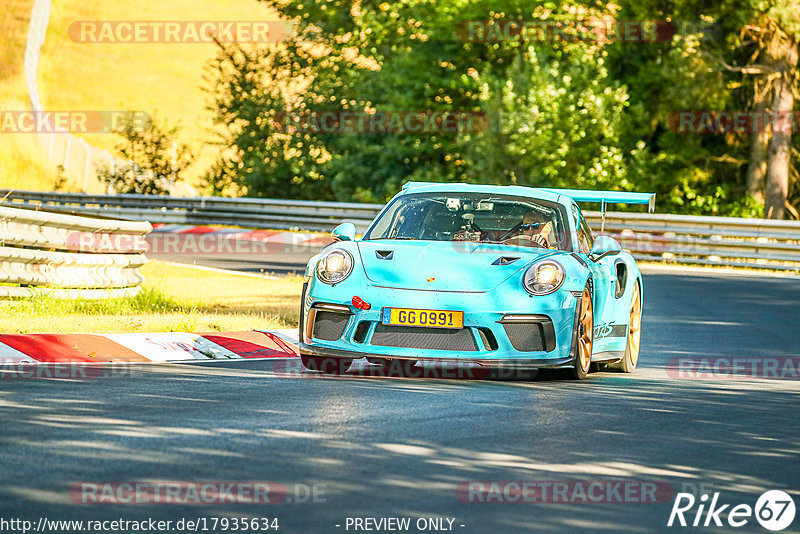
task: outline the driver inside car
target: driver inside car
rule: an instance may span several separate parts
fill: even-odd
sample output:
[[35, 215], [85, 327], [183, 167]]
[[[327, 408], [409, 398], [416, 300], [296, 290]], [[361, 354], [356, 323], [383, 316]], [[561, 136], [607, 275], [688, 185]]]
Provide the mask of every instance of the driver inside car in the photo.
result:
[[545, 214], [530, 209], [524, 216], [517, 235], [509, 239], [505, 240], [506, 243], [525, 246], [532, 242], [544, 248], [550, 248], [553, 240], [553, 224]]

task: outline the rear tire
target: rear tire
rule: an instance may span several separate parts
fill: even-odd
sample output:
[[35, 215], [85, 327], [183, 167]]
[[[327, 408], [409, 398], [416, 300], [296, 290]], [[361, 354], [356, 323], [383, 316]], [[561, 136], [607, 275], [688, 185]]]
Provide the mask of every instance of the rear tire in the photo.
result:
[[350, 367], [353, 360], [348, 358], [325, 357], [306, 355], [301, 355], [301, 362], [306, 369], [313, 371], [318, 371], [324, 374], [335, 375], [345, 374]]
[[593, 342], [593, 333], [594, 329], [593, 320], [593, 308], [591, 284], [591, 280], [588, 280], [582, 295], [576, 306], [576, 323], [574, 329], [572, 350], [574, 367], [571, 371], [571, 377], [578, 380], [582, 380], [586, 378], [590, 370]]
[[629, 320], [628, 336], [625, 353], [622, 359], [619, 363], [619, 368], [625, 373], [630, 373], [634, 371], [638, 362], [641, 336], [641, 326], [642, 304], [641, 294], [638, 280], [634, 287], [631, 304]]

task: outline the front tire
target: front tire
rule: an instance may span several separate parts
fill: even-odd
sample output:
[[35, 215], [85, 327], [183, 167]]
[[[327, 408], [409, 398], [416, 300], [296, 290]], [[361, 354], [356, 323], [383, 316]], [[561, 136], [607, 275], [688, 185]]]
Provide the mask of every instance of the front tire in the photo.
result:
[[577, 308], [575, 329], [572, 348], [573, 360], [572, 378], [579, 380], [585, 379], [589, 373], [591, 362], [594, 326], [593, 323], [593, 308], [591, 284], [591, 280], [587, 282], [582, 295], [576, 307]]

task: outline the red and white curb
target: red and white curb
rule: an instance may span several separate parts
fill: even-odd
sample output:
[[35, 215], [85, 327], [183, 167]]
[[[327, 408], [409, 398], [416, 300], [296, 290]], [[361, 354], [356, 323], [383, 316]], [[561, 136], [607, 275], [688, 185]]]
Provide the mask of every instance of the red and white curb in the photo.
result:
[[25, 363], [62, 363], [67, 362], [84, 363], [157, 362], [204, 361], [217, 360], [298, 358], [297, 333], [293, 328], [284, 330], [207, 333], [144, 333], [108, 334], [0, 334], [0, 363], [14, 364]]

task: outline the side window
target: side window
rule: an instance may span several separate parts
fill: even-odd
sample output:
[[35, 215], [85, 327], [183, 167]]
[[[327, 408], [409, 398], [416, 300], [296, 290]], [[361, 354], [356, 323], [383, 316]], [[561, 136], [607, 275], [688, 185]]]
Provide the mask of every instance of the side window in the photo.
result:
[[577, 205], [573, 204], [572, 206], [573, 214], [575, 218], [577, 227], [577, 234], [581, 252], [589, 253], [592, 247], [594, 239], [590, 228], [582, 215]]

